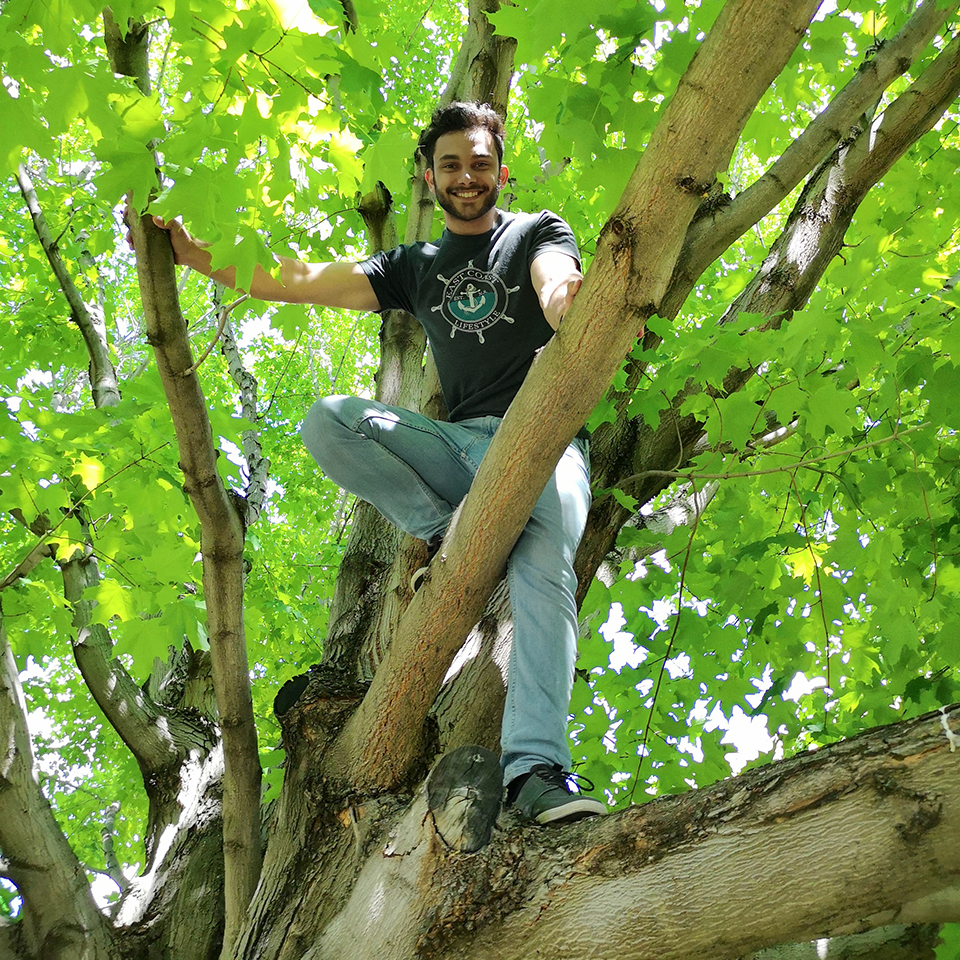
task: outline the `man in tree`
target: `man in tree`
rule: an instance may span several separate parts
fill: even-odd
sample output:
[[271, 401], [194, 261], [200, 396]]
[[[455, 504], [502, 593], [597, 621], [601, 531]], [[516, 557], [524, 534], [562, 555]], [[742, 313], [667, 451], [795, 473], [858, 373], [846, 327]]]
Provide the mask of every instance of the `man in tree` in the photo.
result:
[[[503, 160], [503, 121], [489, 105], [454, 103], [437, 110], [419, 143], [427, 165], [425, 178], [444, 213], [445, 229], [440, 241], [402, 246], [359, 263], [308, 263], [282, 258], [279, 280], [256, 268], [249, 293], [258, 299], [377, 311], [403, 309], [422, 322], [431, 344], [449, 414], [449, 423], [363, 398], [337, 396], [321, 399], [309, 410], [300, 433], [319, 466], [339, 485], [373, 504], [393, 524], [428, 543], [428, 552], [435, 555], [455, 509], [469, 489], [481, 459], [536, 355], [557, 329], [582, 280], [576, 243], [568, 225], [553, 213], [515, 214], [497, 210], [497, 200], [509, 174]], [[571, 789], [567, 721], [576, 652], [577, 625], [573, 563], [590, 504], [587, 438], [583, 431], [567, 448], [510, 556], [507, 573], [515, 627], [501, 735], [501, 758], [508, 802], [538, 823], [561, 822], [605, 812], [604, 804]], [[157, 222], [169, 229], [177, 261], [234, 287], [235, 268], [212, 271], [210, 255], [178, 225]], [[419, 587], [427, 568], [414, 575]]]

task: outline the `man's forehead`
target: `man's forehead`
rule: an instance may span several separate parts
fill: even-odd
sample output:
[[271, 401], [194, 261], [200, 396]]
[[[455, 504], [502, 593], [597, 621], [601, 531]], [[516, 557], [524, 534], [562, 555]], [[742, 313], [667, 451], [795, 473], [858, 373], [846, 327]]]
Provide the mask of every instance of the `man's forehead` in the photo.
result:
[[496, 156], [496, 146], [492, 135], [488, 129], [478, 127], [444, 134], [437, 139], [435, 150], [435, 158], [458, 157], [468, 154], [472, 156]]

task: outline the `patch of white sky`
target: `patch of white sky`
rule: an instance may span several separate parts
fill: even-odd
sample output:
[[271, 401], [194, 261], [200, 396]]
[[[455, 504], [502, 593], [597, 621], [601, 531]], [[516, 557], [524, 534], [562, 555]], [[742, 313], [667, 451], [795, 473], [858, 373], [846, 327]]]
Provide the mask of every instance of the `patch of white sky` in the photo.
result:
[[[777, 760], [782, 754], [782, 747], [770, 734], [766, 714], [750, 715], [739, 705], [734, 705], [728, 717], [717, 702], [710, 708], [710, 699], [704, 698], [697, 701], [689, 718], [691, 723], [704, 722], [704, 733], [719, 729], [726, 731], [720, 743], [729, 744], [735, 749], [724, 756], [735, 774], [762, 755], [773, 752]], [[599, 632], [612, 646], [607, 668], [619, 673], [625, 667], [636, 668], [647, 660], [648, 650], [638, 643], [634, 635], [624, 630], [627, 622], [621, 604], [616, 602], [611, 605], [608, 617]], [[823, 677], [808, 678], [798, 671], [790, 686], [782, 695], [784, 699], [796, 701], [825, 684]], [[643, 608], [658, 631], [666, 629], [675, 609], [671, 602], [659, 600], [650, 608]], [[691, 662], [688, 653], [679, 652], [664, 663], [664, 667], [672, 680], [689, 675]], [[769, 665], [762, 675], [753, 680], [757, 692], [744, 697], [748, 705], [756, 709], [773, 682]], [[680, 751], [690, 754], [695, 761], [703, 761], [703, 752], [695, 742], [685, 738], [677, 745]], [[653, 687], [653, 681], [649, 681], [643, 689], [638, 690], [638, 697], [648, 696]], [[690, 615], [704, 615], [706, 602], [689, 610]]]

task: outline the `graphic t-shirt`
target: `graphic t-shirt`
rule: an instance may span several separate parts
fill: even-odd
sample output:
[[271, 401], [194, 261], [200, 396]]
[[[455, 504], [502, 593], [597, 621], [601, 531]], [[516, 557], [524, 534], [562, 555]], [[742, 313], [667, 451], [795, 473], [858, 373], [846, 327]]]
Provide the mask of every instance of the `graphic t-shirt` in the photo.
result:
[[378, 254], [361, 264], [378, 298], [381, 310], [402, 309], [416, 317], [425, 329], [430, 342], [451, 421], [491, 415], [502, 417], [523, 381], [536, 353], [554, 333], [545, 319], [530, 278], [530, 265], [541, 252], [557, 251], [580, 259], [571, 229], [563, 220], [546, 210], [538, 214], [517, 214], [500, 211], [494, 230], [477, 236], [444, 232], [438, 241], [405, 245]]

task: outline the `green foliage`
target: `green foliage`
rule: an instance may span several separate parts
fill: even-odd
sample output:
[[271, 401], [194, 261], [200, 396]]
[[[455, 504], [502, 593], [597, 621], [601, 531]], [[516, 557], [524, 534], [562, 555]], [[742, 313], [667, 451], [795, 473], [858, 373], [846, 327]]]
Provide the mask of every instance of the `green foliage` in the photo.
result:
[[[664, 339], [625, 413], [654, 428], [692, 376], [704, 388], [685, 399], [682, 412], [702, 416], [711, 447], [656, 501], [640, 505], [628, 484], [598, 493], [649, 516], [679, 494], [720, 487], [700, 519], [667, 535], [629, 524], [619, 534], [619, 566], [588, 593], [571, 733], [592, 777], [618, 804], [707, 784], [730, 772], [725, 726], [735, 718], [766, 724], [777, 756], [960, 699], [960, 674], [948, 644], [960, 610], [958, 444], [960, 334], [952, 318], [958, 295], [944, 284], [958, 269], [955, 210], [960, 209], [956, 116], [917, 143], [862, 205], [838, 256], [808, 306], [775, 332], [747, 314], [719, 328], [716, 321], [750, 279], [787, 218], [789, 200], [733, 246], [703, 276], [674, 324], [652, 321]], [[450, 2], [360, 3], [358, 30], [345, 29], [340, 4], [181, 2], [113, 5], [118, 23], [142, 16], [154, 23], [150, 94], [112, 73], [104, 52], [99, 9], [80, 0], [52, 5], [6, 0], [0, 20], [0, 153], [11, 170], [26, 156], [62, 259], [82, 295], [102, 310], [124, 398], [116, 409], [93, 410], [86, 378], [87, 355], [11, 177], [0, 195], [0, 336], [0, 509], [4, 576], [39, 543], [54, 542], [63, 561], [91, 539], [103, 579], [87, 595], [131, 674], [142, 681], [170, 645], [206, 643], [197, 522], [183, 490], [172, 427], [142, 334], [132, 256], [122, 243], [118, 204], [128, 191], [136, 209], [181, 216], [189, 228], [212, 241], [215, 262], [238, 264], [239, 282], [283, 252], [315, 260], [362, 257], [367, 251], [357, 197], [381, 180], [395, 196], [402, 235], [413, 144], [450, 71], [463, 25], [463, 8]], [[529, 0], [490, 16], [499, 32], [518, 36], [518, 78], [508, 117], [509, 192], [516, 209], [554, 208], [572, 224], [588, 264], [597, 240], [681, 75], [722, 6], [716, 0], [598, 4]], [[275, 790], [279, 767], [271, 703], [278, 686], [319, 659], [350, 514], [350, 502], [315, 471], [295, 433], [304, 411], [320, 393], [371, 391], [378, 346], [376, 319], [248, 302], [232, 320], [260, 392], [256, 426], [272, 466], [267, 509], [247, 539], [246, 627], [266, 777]], [[71, 658], [72, 618], [58, 567], [48, 559], [4, 592], [5, 623], [23, 672], [48, 793], [84, 864], [104, 869], [98, 824], [118, 796], [117, 842], [126, 864], [142, 861], [143, 803], [132, 761], [79, 683]], [[867, 48], [903, 23], [909, 4], [856, 0], [819, 21], [751, 119], [723, 185], [739, 192], [768, 167], [857, 68]], [[200, 368], [226, 480], [238, 492], [245, 483], [238, 395], [217, 351]], [[210, 285], [188, 276], [181, 298], [198, 354], [214, 336]], [[730, 367], [762, 365], [745, 389], [725, 397], [721, 386]], [[594, 414], [593, 425], [621, 416], [611, 394]], [[14, 897], [0, 884], [0, 917], [16, 911]], [[157, 190], [154, 151], [164, 174]]]
[[941, 927], [939, 942], [936, 949], [936, 960], [960, 960], [960, 924], [946, 924]]

